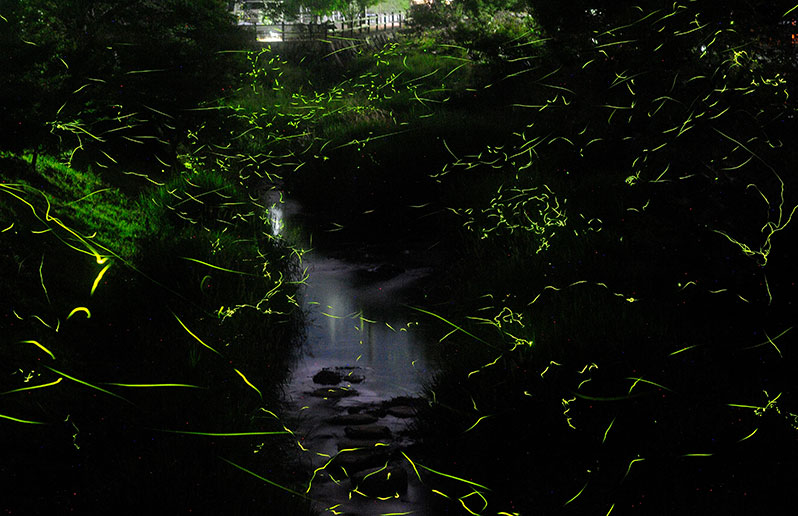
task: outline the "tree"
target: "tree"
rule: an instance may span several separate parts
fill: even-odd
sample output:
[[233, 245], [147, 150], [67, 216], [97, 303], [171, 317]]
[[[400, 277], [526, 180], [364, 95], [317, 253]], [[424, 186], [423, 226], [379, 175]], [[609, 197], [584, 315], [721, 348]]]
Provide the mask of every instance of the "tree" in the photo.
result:
[[0, 76], [0, 126], [4, 135], [3, 145], [9, 150], [20, 150], [26, 147], [40, 150], [47, 131], [44, 121], [54, 119], [60, 105], [64, 102], [68, 89], [67, 85], [70, 76], [69, 67], [62, 57], [72, 49], [63, 27], [49, 21], [45, 12], [32, 4], [3, 0], [0, 4], [0, 45], [3, 49], [0, 59], [0, 67], [5, 71]]
[[230, 54], [219, 53], [225, 50], [242, 50], [246, 44], [246, 35], [235, 24], [225, 2], [217, 0], [119, 0], [0, 0], [3, 52], [2, 67], [6, 72], [0, 80], [0, 126], [10, 137], [5, 145], [17, 149], [70, 144], [82, 149], [101, 143], [116, 142], [116, 150], [126, 149], [138, 155], [154, 141], [166, 142], [165, 133], [175, 130], [177, 114], [219, 94], [222, 88], [229, 85], [234, 70]]
[[[732, 20], [741, 27], [769, 32], [777, 30], [778, 23], [795, 5], [791, 0], [730, 0], [723, 2], [717, 2], [710, 0], [685, 0], [676, 3], [665, 0], [641, 0], [632, 4], [610, 0], [564, 0], [557, 2], [542, 0], [523, 0], [538, 22], [554, 37], [560, 34], [588, 33], [594, 30], [604, 30], [634, 21], [640, 14], [657, 13], [667, 14], [673, 11], [689, 11], [696, 14], [696, 19], [701, 23], [708, 23], [714, 25]], [[461, 0], [466, 4], [480, 0]]]
[[328, 15], [337, 12], [341, 13], [346, 19], [352, 19], [365, 12], [367, 7], [378, 4], [380, 0], [285, 0], [279, 4], [278, 8], [283, 15], [289, 19], [294, 19], [298, 17], [301, 12], [308, 12], [316, 16]]

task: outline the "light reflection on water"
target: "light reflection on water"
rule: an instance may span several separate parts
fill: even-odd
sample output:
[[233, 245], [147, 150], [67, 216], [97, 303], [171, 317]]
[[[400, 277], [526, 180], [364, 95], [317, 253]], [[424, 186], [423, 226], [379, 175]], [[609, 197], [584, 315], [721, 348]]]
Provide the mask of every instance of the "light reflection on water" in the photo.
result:
[[283, 233], [284, 223], [283, 218], [284, 214], [283, 205], [278, 200], [272, 202], [267, 209], [268, 211], [269, 219], [273, 236], [279, 236]]
[[[289, 395], [300, 395], [321, 386], [312, 384], [312, 376], [323, 368], [346, 367], [363, 368], [358, 373], [367, 379], [355, 387], [361, 394], [358, 398], [360, 402], [388, 399], [400, 395], [417, 395], [427, 374], [426, 341], [417, 324], [418, 314], [400, 304], [402, 291], [425, 276], [430, 270], [423, 268], [409, 269], [387, 279], [376, 280], [368, 270], [381, 264], [375, 263], [356, 263], [326, 256], [317, 249], [303, 255], [302, 267], [307, 267], [309, 278], [302, 294], [303, 306], [307, 313], [306, 340], [302, 357], [296, 365], [288, 389]], [[273, 235], [281, 236], [288, 232], [293, 240], [310, 241], [311, 230], [302, 227], [298, 220], [301, 209], [296, 202], [284, 198], [281, 192], [273, 190], [265, 194]]]
[[413, 314], [397, 303], [400, 290], [422, 277], [426, 271], [420, 269], [407, 271], [387, 281], [361, 284], [359, 278], [363, 272], [363, 268], [333, 258], [316, 257], [311, 254], [308, 261], [310, 277], [303, 298], [309, 313], [305, 354], [295, 372], [300, 384], [310, 376], [325, 367], [352, 366], [363, 368], [366, 382], [356, 387], [364, 396], [386, 399], [394, 396], [415, 394], [420, 391], [427, 365], [422, 334], [418, 331]]
[[[307, 315], [303, 353], [294, 367], [284, 393], [288, 404], [287, 421], [310, 453], [304, 456], [312, 470], [317, 471], [325, 467], [327, 460], [338, 453], [345, 431], [329, 423], [328, 417], [345, 413], [348, 408], [361, 409], [398, 396], [418, 396], [429, 373], [426, 350], [437, 341], [429, 342], [418, 323], [419, 313], [402, 305], [403, 291], [428, 275], [431, 269], [418, 267], [408, 269], [333, 257], [319, 250], [312, 250], [302, 254], [302, 266], [307, 268], [307, 281], [300, 298]], [[406, 493], [399, 498], [387, 500], [351, 497], [349, 482], [315, 481], [308, 493], [319, 511], [333, 506], [338, 513], [431, 515], [431, 494], [410, 475]], [[269, 212], [274, 234], [296, 242], [309, 242], [303, 248], [310, 248], [312, 231], [303, 226], [300, 207], [289, 199], [281, 203], [279, 194], [273, 191]], [[360, 395], [331, 401], [312, 396], [311, 392], [324, 386], [313, 383], [312, 377], [323, 368], [356, 367], [352, 374], [364, 377], [364, 382], [351, 385]], [[388, 416], [380, 419], [380, 424], [389, 425], [396, 446], [412, 444], [412, 439], [401, 434], [411, 421]], [[335, 248], [335, 255], [352, 256], [354, 249]], [[349, 388], [350, 384], [345, 382], [339, 385]]]

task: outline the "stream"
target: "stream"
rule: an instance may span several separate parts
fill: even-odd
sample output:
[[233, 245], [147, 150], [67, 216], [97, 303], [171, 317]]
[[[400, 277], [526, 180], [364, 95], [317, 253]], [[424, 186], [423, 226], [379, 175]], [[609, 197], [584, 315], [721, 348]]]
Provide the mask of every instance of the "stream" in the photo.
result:
[[430, 493], [420, 483], [408, 458], [414, 443], [408, 433], [417, 406], [425, 401], [420, 397], [424, 382], [431, 374], [431, 360], [424, 354], [432, 342], [418, 322], [422, 314], [404, 305], [432, 271], [428, 246], [423, 243], [384, 246], [354, 242], [313, 249], [313, 231], [300, 205], [272, 190], [266, 197], [274, 233], [295, 242], [308, 251], [302, 257], [302, 266], [307, 272], [307, 281], [299, 301], [306, 313], [306, 327], [302, 351], [283, 393], [288, 410], [283, 417], [303, 448], [302, 464], [313, 473], [308, 494], [321, 514], [343, 514], [364, 516], [393, 513], [430, 515]]

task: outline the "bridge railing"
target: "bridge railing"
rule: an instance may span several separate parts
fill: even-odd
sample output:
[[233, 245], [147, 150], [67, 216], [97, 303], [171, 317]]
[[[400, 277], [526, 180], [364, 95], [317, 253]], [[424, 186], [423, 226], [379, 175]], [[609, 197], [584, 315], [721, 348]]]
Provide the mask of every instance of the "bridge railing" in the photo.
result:
[[406, 16], [404, 12], [391, 13], [368, 13], [349, 20], [339, 16], [328, 17], [313, 19], [309, 17], [290, 22], [285, 21], [269, 24], [254, 24], [257, 40], [262, 42], [291, 41], [303, 41], [321, 39], [336, 35], [341, 36], [352, 36], [379, 31], [401, 29], [406, 23]]

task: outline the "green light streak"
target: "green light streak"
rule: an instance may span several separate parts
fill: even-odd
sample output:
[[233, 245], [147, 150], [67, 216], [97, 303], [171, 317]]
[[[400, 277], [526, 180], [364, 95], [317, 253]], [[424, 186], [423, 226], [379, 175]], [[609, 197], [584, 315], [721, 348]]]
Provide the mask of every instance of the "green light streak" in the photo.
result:
[[607, 438], [607, 436], [609, 432], [617, 418], [617, 416], [612, 420], [607, 428], [604, 433], [601, 443], [604, 444]]
[[422, 480], [418, 470], [416, 466], [413, 461], [409, 458], [405, 452], [400, 450], [400, 452], [410, 464], [411, 465], [419, 480], [420, 481]]
[[243, 437], [250, 436], [273, 435], [285, 435], [290, 433], [286, 431], [271, 431], [249, 432], [203, 432], [187, 431], [163, 429], [152, 429], [160, 432], [169, 433], [200, 436], [215, 437]]
[[25, 340], [23, 341], [19, 341], [19, 343], [24, 344], [32, 344], [38, 347], [44, 351], [49, 355], [50, 355], [53, 360], [55, 360], [55, 356], [52, 352], [37, 341], [35, 340]]
[[261, 391], [254, 386], [246, 377], [242, 372], [235, 368], [234, 369], [234, 370], [244, 381], [247, 385], [257, 392], [257, 393], [262, 401], [263, 397]]
[[640, 462], [645, 460], [645, 458], [637, 458], [632, 460], [631, 460], [629, 464], [626, 472], [621, 481], [622, 482], [627, 477], [631, 470], [633, 464], [637, 462]]
[[204, 342], [191, 331], [187, 327], [173, 311], [172, 313], [173, 315], [179, 323], [186, 331], [188, 333], [202, 345], [216, 354], [220, 356], [224, 356], [213, 348]]
[[43, 425], [48, 423], [41, 422], [21, 419], [2, 414], [0, 414], [0, 418], [20, 423], [27, 424]]
[[188, 257], [181, 257], [179, 258], [189, 261], [193, 262], [218, 270], [235, 274], [248, 276], [259, 277], [258, 275], [241, 271], [234, 270], [225, 268], [218, 266], [196, 259]]
[[480, 516], [479, 513], [475, 512], [468, 507], [465, 502], [465, 499], [472, 496], [476, 496], [480, 498], [483, 504], [481, 511], [483, 511], [488, 507], [488, 503], [485, 497], [478, 491], [475, 490], [470, 493], [459, 498], [458, 500], [465, 510], [469, 513], [475, 516]]
[[192, 388], [201, 389], [205, 389], [205, 387], [194, 385], [189, 384], [171, 383], [163, 383], [141, 384], [115, 383], [113, 382], [103, 382], [104, 385], [110, 385], [131, 388], [152, 388], [173, 387]]
[[44, 255], [43, 253], [41, 260], [39, 268], [39, 274], [40, 282], [46, 297], [48, 304], [51, 304], [51, 302], [43, 277], [43, 271]]
[[220, 459], [237, 468], [260, 480], [264, 481], [268, 484], [283, 490], [293, 495], [307, 500], [312, 500], [303, 494], [281, 485], [266, 478], [223, 457], [219, 457]]
[[0, 396], [9, 394], [17, 392], [28, 391], [37, 389], [44, 388], [56, 385], [61, 382], [63, 378], [59, 377], [58, 379], [52, 382], [44, 384], [37, 385], [15, 389], [0, 393]]
[[471, 426], [462, 433], [465, 433], [473, 429], [483, 420], [487, 418], [492, 417], [491, 415], [486, 415], [488, 416], [483, 416], [477, 419], [477, 421]]
[[453, 328], [486, 345], [493, 348], [497, 347], [472, 334], [466, 330], [450, 321], [439, 315], [417, 307], [409, 306], [409, 308], [426, 314], [434, 317], [453, 327]]
[[752, 437], [758, 431], [758, 427], [751, 432], [751, 433], [744, 437], [738, 440], [737, 443], [743, 442], [744, 441]]
[[430, 472], [440, 476], [458, 481], [467, 484], [475, 486], [488, 491], [491, 491], [491, 489], [487, 487], [471, 481], [458, 477], [437, 471], [432, 469], [419, 463], [418, 466]]
[[694, 348], [699, 347], [699, 345], [691, 345], [673, 352], [668, 354], [668, 356], [672, 356], [683, 352]]
[[563, 508], [564, 507], [571, 503], [577, 498], [580, 496], [587, 486], [589, 482], [586, 482], [582, 488], [570, 499], [563, 504]]
[[43, 364], [43, 366], [52, 371], [75, 382], [117, 398], [131, 404], [133, 403], [121, 396], [109, 391], [96, 386], [89, 383], [66, 374], [60, 371], [48, 366]]
[[773, 341], [767, 334], [763, 332], [765, 335], [767, 339], [768, 343], [770, 343], [775, 349], [781, 358], [783, 358], [782, 352], [780, 350]]
[[672, 390], [662, 385], [652, 381], [643, 379], [642, 377], [637, 378], [633, 377], [628, 377], [625, 379], [634, 381], [628, 392], [630, 394], [634, 387], [640, 382], [649, 384], [668, 391], [673, 392]]
[[66, 318], [68, 320], [74, 315], [79, 312], [83, 312], [87, 315], [86, 316], [87, 319], [91, 318], [91, 314], [88, 308], [84, 307], [76, 307], [70, 312]]
[[751, 346], [742, 349], [746, 350], [753, 349], [770, 344], [774, 346], [774, 347], [781, 356], [781, 353], [778, 347], [776, 347], [774, 341], [780, 338], [787, 333], [793, 329], [793, 327], [789, 327], [776, 336], [771, 338], [765, 334], [767, 340], [761, 343]]
[[95, 279], [92, 286], [90, 293], [90, 295], [93, 295], [101, 280], [104, 274], [105, 274], [112, 264], [113, 263], [109, 263], [103, 267]]

